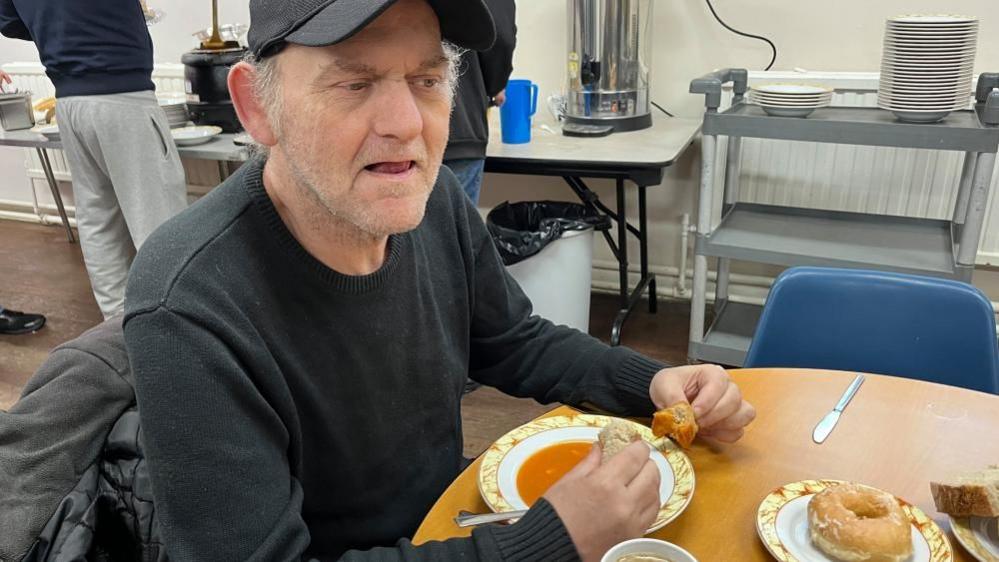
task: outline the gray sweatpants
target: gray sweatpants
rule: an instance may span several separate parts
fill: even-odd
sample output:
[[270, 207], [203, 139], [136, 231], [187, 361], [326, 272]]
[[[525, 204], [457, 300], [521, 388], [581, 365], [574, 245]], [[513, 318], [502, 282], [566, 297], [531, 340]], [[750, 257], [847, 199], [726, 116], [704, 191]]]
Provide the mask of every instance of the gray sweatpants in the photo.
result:
[[185, 174], [164, 113], [159, 107], [153, 91], [59, 98], [56, 109], [60, 134], [71, 172], [77, 222], [82, 251], [96, 300], [105, 318], [122, 311], [128, 271], [135, 253], [149, 235], [161, 224], [187, 206]]

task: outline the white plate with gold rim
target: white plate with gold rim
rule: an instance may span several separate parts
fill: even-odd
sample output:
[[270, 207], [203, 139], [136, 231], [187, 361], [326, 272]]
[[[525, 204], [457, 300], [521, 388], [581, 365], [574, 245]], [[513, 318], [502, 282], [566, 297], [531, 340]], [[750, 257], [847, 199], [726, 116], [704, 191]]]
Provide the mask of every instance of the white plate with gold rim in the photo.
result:
[[[598, 415], [577, 414], [537, 419], [512, 430], [500, 438], [484, 453], [478, 476], [479, 491], [486, 504], [495, 512], [529, 508], [518, 491], [517, 477], [522, 466], [535, 453], [553, 445], [570, 442], [595, 442], [601, 429], [616, 418]], [[695, 481], [693, 466], [689, 458], [669, 439], [656, 439], [649, 428], [637, 423], [625, 420], [634, 425], [650, 448], [650, 457], [659, 469], [661, 478], [660, 489], [661, 508], [648, 533], [658, 530], [679, 516], [689, 504], [694, 493]]]
[[[824, 479], [799, 481], [779, 487], [764, 498], [759, 507], [756, 520], [758, 534], [764, 545], [775, 558], [782, 562], [836, 562], [817, 548], [810, 541], [807, 519], [807, 506], [812, 496], [825, 489], [843, 483], [839, 480]], [[953, 553], [949, 543], [940, 528], [919, 509], [896, 497], [912, 525], [913, 554], [906, 562], [953, 562]]]
[[962, 518], [949, 517], [952, 531], [962, 546], [980, 562], [999, 562], [999, 518], [966, 517]]

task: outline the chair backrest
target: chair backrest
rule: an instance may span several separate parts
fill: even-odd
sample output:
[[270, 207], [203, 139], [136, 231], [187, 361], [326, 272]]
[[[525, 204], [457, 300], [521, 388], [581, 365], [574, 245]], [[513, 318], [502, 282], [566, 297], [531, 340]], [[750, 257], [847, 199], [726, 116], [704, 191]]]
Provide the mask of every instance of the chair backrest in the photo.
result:
[[836, 369], [902, 376], [999, 394], [999, 348], [997, 344], [995, 317], [990, 301], [974, 286], [957, 281], [889, 272], [808, 267], [788, 269], [778, 277], [772, 287], [745, 362], [745, 367], [794, 367]]

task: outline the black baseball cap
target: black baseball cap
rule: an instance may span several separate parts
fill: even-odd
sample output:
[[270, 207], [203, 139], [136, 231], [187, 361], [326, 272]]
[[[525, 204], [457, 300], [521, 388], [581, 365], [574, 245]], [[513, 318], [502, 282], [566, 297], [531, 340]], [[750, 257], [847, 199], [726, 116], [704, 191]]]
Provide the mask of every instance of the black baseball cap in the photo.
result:
[[[272, 55], [288, 43], [314, 47], [331, 45], [347, 39], [362, 29], [398, 0], [250, 0], [250, 26], [247, 37], [250, 50], [258, 59]], [[495, 29], [492, 17], [483, 0], [427, 0], [439, 19], [443, 38], [461, 47], [476, 50], [485, 50], [492, 46], [495, 39]]]

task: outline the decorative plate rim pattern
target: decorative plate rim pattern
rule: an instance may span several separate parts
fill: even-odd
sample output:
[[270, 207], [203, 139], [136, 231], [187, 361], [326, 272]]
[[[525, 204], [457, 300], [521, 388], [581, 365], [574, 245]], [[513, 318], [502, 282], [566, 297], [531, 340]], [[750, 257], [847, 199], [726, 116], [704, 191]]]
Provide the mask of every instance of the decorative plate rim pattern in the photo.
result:
[[[814, 479], [789, 483], [775, 489], [763, 499], [758, 509], [756, 520], [757, 533], [761, 541], [774, 558], [782, 562], [801, 562], [788, 551], [777, 534], [776, 524], [777, 517], [782, 507], [793, 500], [806, 495], [813, 495], [829, 487], [847, 482], [834, 479]], [[950, 544], [942, 530], [919, 508], [894, 495], [907, 517], [927, 542], [930, 553], [930, 562], [953, 562], [953, 552]], [[880, 491], [870, 486], [858, 485]]]
[[694, 493], [695, 481], [693, 466], [688, 456], [671, 440], [655, 438], [647, 427], [627, 419], [581, 413], [537, 419], [513, 429], [495, 441], [483, 454], [477, 480], [480, 494], [486, 504], [494, 511], [512, 510], [513, 506], [500, 494], [498, 473], [499, 467], [507, 453], [517, 444], [528, 437], [548, 430], [567, 427], [604, 427], [613, 419], [623, 419], [636, 427], [644, 439], [663, 455], [674, 476], [674, 487], [668, 499], [661, 507], [656, 519], [647, 533], [653, 532], [668, 524], [681, 514], [689, 504]]
[[952, 531], [958, 542], [975, 558], [981, 562], [999, 562], [999, 558], [984, 549], [971, 527], [971, 522], [969, 517], [957, 517], [948, 516], [951, 524]]

